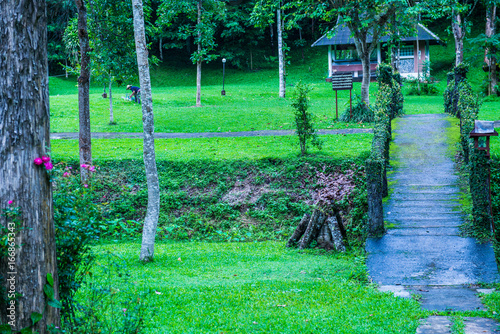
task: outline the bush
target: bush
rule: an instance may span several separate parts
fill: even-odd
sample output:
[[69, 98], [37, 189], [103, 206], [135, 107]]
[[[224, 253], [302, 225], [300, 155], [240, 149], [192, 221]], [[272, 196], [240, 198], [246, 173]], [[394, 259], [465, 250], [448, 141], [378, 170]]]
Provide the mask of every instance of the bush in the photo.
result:
[[415, 78], [409, 78], [404, 81], [407, 87], [406, 91], [407, 95], [438, 95], [439, 91], [437, 87], [437, 83], [434, 78], [429, 76], [428, 78], [425, 78], [419, 81], [419, 79]]
[[429, 61], [424, 61], [423, 67], [421, 75], [417, 78], [410, 78], [405, 81], [408, 85], [407, 94], [410, 95], [436, 95], [440, 92], [437, 87], [437, 83], [434, 78], [430, 76], [430, 69], [431, 65]]
[[318, 137], [316, 131], [313, 126], [313, 121], [314, 115], [308, 111], [309, 105], [308, 100], [308, 94], [311, 90], [311, 86], [306, 85], [299, 81], [293, 93], [292, 101], [291, 105], [294, 109], [294, 118], [297, 137], [298, 135], [301, 155], [307, 154], [308, 142], [319, 149], [322, 147], [322, 141]]
[[56, 186], [53, 197], [54, 205], [54, 217], [59, 283], [59, 293], [62, 304], [62, 317], [65, 324], [71, 326], [76, 322], [75, 314], [77, 305], [75, 294], [81, 286], [94, 260], [94, 256], [90, 247], [98, 240], [98, 231], [95, 227], [101, 220], [100, 210], [93, 197], [92, 186], [81, 184], [79, 174], [73, 175], [71, 167], [61, 164], [57, 164], [53, 176], [53, 181]]
[[340, 116], [339, 120], [342, 122], [369, 123], [373, 122], [374, 118], [374, 114], [372, 109], [366, 103], [362, 101], [361, 96], [356, 94], [354, 98], [352, 110], [352, 116], [351, 118], [350, 106], [348, 106], [344, 113]]

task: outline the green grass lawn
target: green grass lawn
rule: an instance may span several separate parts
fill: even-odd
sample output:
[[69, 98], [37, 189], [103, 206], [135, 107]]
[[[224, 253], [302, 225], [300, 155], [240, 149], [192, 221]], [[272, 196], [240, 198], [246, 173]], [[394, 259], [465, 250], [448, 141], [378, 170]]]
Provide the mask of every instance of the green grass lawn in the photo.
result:
[[[239, 160], [269, 158], [283, 158], [297, 156], [300, 152], [297, 138], [293, 136], [265, 136], [261, 137], [208, 138], [180, 139], [155, 139], [155, 148], [157, 160], [174, 160], [178, 161], [199, 159], [220, 160]], [[348, 135], [325, 135], [319, 137], [325, 142], [321, 151], [311, 147], [310, 152], [316, 155], [322, 155], [334, 158], [354, 158], [369, 155], [373, 134], [352, 134]], [[94, 161], [135, 159], [142, 160], [143, 154], [143, 139], [99, 139], [92, 141], [92, 151]], [[52, 140], [52, 155], [58, 161], [72, 161], [77, 160], [79, 155], [78, 140]]]
[[[158, 244], [155, 251], [155, 262], [144, 265], [138, 262], [139, 243], [112, 244], [95, 247], [99, 259], [93, 271], [97, 278], [102, 268], [108, 268], [109, 251], [118, 253], [130, 272], [130, 279], [138, 289], [151, 289], [148, 300], [147, 333], [388, 333], [415, 333], [418, 322], [423, 313], [415, 300], [394, 297], [390, 294], [378, 292], [374, 286], [368, 285], [362, 252], [350, 251], [344, 254], [327, 253], [313, 250], [302, 252], [285, 248], [283, 243], [273, 242], [249, 243], [205, 243], [192, 242]], [[102, 282], [120, 290], [120, 278], [116, 277], [110, 281]], [[84, 288], [80, 293], [80, 298], [84, 298], [86, 292]]]
[[[226, 96], [221, 96], [221, 69], [210, 67], [203, 69], [202, 84], [202, 108], [195, 107], [195, 77], [194, 66], [178, 68], [167, 64], [151, 71], [156, 132], [214, 132], [291, 129], [293, 118], [292, 109], [290, 105], [294, 87], [299, 80], [309, 84], [314, 88], [310, 94], [310, 109], [316, 116], [316, 128], [343, 128], [369, 126], [371, 124], [342, 123], [336, 122], [335, 96], [330, 84], [324, 81], [326, 69], [325, 54], [317, 50], [307, 55], [315, 66], [311, 67], [302, 62], [294, 63], [288, 68], [287, 85], [287, 96], [284, 100], [278, 97], [278, 80], [277, 69], [264, 69], [254, 72], [232, 69], [226, 70]], [[121, 97], [131, 92], [125, 89], [125, 85], [113, 88], [114, 114], [116, 125], [109, 125], [109, 100], [101, 97], [103, 87], [94, 81], [90, 93], [91, 126], [92, 132], [143, 132], [141, 105], [125, 100]], [[51, 132], [78, 132], [78, 103], [76, 78], [50, 77]], [[443, 99], [442, 92], [436, 96], [405, 96], [405, 113], [410, 114], [442, 112]], [[349, 106], [349, 91], [338, 91], [338, 111], [340, 116]], [[377, 83], [373, 82], [370, 87], [370, 100], [373, 105], [376, 99]], [[360, 93], [361, 83], [354, 83], [353, 98]], [[439, 86], [442, 91], [445, 86], [442, 82]]]

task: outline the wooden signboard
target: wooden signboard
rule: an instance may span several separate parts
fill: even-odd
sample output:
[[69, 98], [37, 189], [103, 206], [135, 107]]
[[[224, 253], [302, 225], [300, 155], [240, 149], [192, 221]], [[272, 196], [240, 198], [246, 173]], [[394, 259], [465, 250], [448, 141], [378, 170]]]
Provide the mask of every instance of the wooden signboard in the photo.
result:
[[335, 91], [336, 99], [336, 117], [338, 120], [338, 106], [337, 91], [342, 90], [350, 90], [350, 114], [352, 119], [352, 99], [353, 77], [353, 73], [351, 72], [341, 72], [339, 73], [333, 74], [331, 79], [332, 85], [333, 90]]
[[353, 74], [351, 73], [340, 73], [338, 74], [333, 74], [332, 77], [332, 86], [333, 90], [337, 91], [340, 90], [352, 90], [353, 86]]

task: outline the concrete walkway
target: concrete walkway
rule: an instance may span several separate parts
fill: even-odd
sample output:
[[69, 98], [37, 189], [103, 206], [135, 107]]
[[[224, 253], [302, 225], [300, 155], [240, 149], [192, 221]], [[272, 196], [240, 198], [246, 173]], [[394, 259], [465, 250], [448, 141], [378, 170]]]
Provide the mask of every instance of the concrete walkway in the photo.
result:
[[[186, 138], [190, 138], [239, 137], [268, 136], [284, 136], [291, 135], [295, 132], [291, 130], [263, 130], [259, 131], [226, 132], [183, 133], [155, 133], [155, 138], [158, 139]], [[117, 132], [112, 133], [94, 132], [90, 135], [94, 139], [130, 138], [143, 138], [143, 133]], [[318, 130], [318, 134], [323, 135], [350, 134], [365, 133], [373, 133], [373, 129], [357, 128], [350, 129], [328, 130]], [[79, 133], [71, 132], [62, 132], [60, 133], [50, 133], [50, 139], [79, 139]]]
[[[368, 271], [373, 281], [379, 284], [382, 291], [392, 291], [398, 296], [409, 297], [412, 293], [421, 296], [420, 300], [423, 308], [437, 311], [454, 310], [474, 310], [483, 309], [474, 284], [499, 282], [499, 276], [491, 243], [479, 244], [475, 239], [460, 237], [458, 227], [464, 222], [459, 203], [459, 194], [458, 177], [455, 173], [453, 158], [453, 143], [449, 143], [446, 134], [447, 129], [451, 126], [446, 115], [413, 115], [402, 117], [395, 131], [394, 149], [391, 153], [392, 172], [389, 177], [391, 196], [384, 206], [384, 212], [386, 223], [393, 225], [383, 237], [368, 239], [366, 246]], [[418, 333], [441, 333], [441, 331], [424, 331], [423, 323]], [[447, 323], [442, 318], [437, 322]]]

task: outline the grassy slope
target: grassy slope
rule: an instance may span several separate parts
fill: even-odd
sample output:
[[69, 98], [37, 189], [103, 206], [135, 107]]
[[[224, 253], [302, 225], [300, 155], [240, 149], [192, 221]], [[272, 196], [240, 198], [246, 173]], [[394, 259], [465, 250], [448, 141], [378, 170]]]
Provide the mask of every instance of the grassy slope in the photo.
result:
[[138, 244], [101, 245], [97, 250], [99, 254], [98, 263], [106, 265], [106, 251], [118, 251], [131, 270], [131, 279], [139, 287], [152, 289], [148, 302], [151, 314], [147, 332], [152, 333], [328, 333], [414, 333], [418, 324], [418, 320], [423, 314], [417, 302], [411, 299], [395, 298], [388, 294], [381, 293], [366, 284], [364, 261], [361, 254], [354, 252], [343, 254], [321, 253], [314, 251], [300, 252], [284, 249], [282, 243], [265, 242], [261, 243], [170, 243], [157, 245], [154, 263], [143, 265], [137, 261]]

